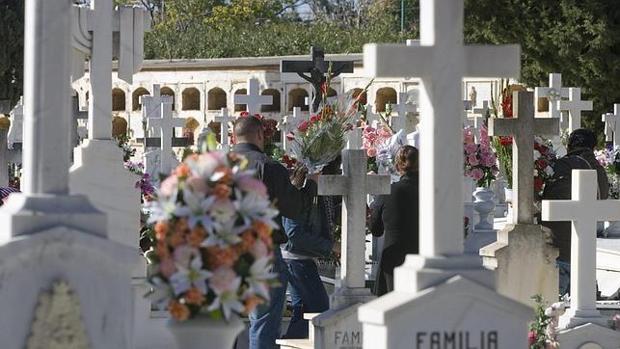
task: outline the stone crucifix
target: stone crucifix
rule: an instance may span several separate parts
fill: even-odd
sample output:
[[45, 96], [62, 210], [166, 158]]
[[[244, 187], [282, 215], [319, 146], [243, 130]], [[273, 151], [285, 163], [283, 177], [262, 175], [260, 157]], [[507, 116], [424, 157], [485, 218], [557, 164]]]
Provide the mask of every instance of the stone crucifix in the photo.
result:
[[160, 173], [168, 175], [173, 168], [175, 158], [172, 149], [173, 145], [172, 141], [175, 133], [174, 131], [176, 127], [183, 127], [185, 124], [185, 120], [181, 118], [175, 118], [172, 114], [172, 104], [166, 99], [161, 102], [160, 106], [161, 110], [160, 117], [152, 117], [147, 119], [147, 128], [152, 129], [158, 129], [161, 136], [160, 147], [161, 154], [160, 163]]
[[560, 111], [568, 111], [568, 125], [563, 117], [561, 121], [561, 127], [564, 129], [568, 128], [569, 133], [577, 129], [581, 128], [581, 111], [593, 111], [593, 101], [586, 101], [581, 99], [581, 89], [572, 87], [569, 90], [569, 100], [563, 100], [557, 101], [557, 109]]
[[405, 130], [407, 133], [407, 116], [409, 112], [414, 114], [417, 112], [417, 108], [416, 104], [412, 103], [408, 103], [408, 92], [400, 92], [398, 95], [398, 104], [391, 104], [392, 111], [396, 111], [397, 115], [390, 118], [390, 125], [395, 133], [401, 130]]
[[607, 113], [602, 115], [602, 120], [605, 124], [605, 131], [606, 141], [609, 142], [613, 141], [614, 148], [616, 147], [620, 147], [620, 104], [614, 104], [614, 113]]
[[220, 114], [215, 116], [214, 120], [220, 123], [220, 144], [223, 150], [228, 151], [230, 143], [229, 142], [229, 122], [233, 122], [237, 119], [235, 117], [230, 115], [227, 108], [221, 108]]
[[294, 107], [292, 115], [287, 115], [281, 124], [281, 128], [280, 130], [282, 134], [281, 137], [284, 150], [290, 151], [290, 142], [292, 142], [288, 139], [288, 135], [292, 132], [295, 131], [298, 126], [302, 120], [301, 107]]
[[390, 176], [368, 175], [366, 170], [367, 158], [365, 150], [361, 149], [344, 149], [342, 155], [343, 175], [319, 175], [318, 195], [339, 195], [343, 196], [342, 215], [342, 239], [341, 287], [335, 291], [331, 304], [332, 309], [340, 308], [358, 303], [361, 298], [370, 296], [370, 291], [365, 288], [365, 240], [366, 200], [367, 194], [376, 195], [390, 194]]
[[260, 94], [260, 84], [257, 78], [249, 78], [247, 82], [248, 90], [247, 95], [234, 95], [234, 104], [246, 104], [246, 111], [251, 115], [255, 115], [260, 113], [260, 109], [262, 105], [271, 105], [273, 102], [273, 96], [266, 95], [264, 96]]
[[603, 317], [597, 309], [596, 300], [596, 229], [598, 221], [615, 221], [620, 220], [620, 200], [597, 200], [597, 172], [593, 170], [572, 170], [572, 191], [571, 200], [542, 200], [542, 221], [572, 221], [571, 240], [571, 263], [570, 308], [560, 319], [559, 324], [560, 328], [571, 328], [588, 323], [594, 323], [607, 327], [607, 319]]
[[562, 87], [562, 75], [558, 73], [549, 73], [549, 87], [536, 87], [534, 92], [534, 96], [536, 103], [540, 97], [547, 97], [548, 101], [549, 109], [549, 117], [554, 118], [560, 118], [560, 111], [556, 102], [564, 98], [569, 98], [569, 89], [565, 87]]
[[[520, 49], [518, 45], [491, 46], [477, 45], [465, 46], [463, 42], [463, 1], [421, 0], [420, 44], [410, 46], [394, 44], [370, 44], [364, 46], [364, 66], [371, 77], [420, 77], [420, 114], [424, 115], [420, 122], [421, 134], [419, 147], [425, 151], [420, 153], [420, 177], [425, 179], [425, 185], [420, 187], [420, 195], [428, 204], [420, 205], [420, 232], [420, 255], [430, 260], [447, 255], [463, 255], [463, 234], [457, 234], [463, 230], [462, 177], [462, 135], [461, 118], [463, 106], [461, 84], [464, 76], [489, 77], [518, 77], [520, 70]], [[420, 282], [416, 287], [424, 288], [433, 282], [427, 279], [425, 283]]]
[[[322, 86], [327, 80], [326, 74], [331, 73], [332, 78], [344, 73], [353, 73], [354, 67], [352, 61], [325, 61], [325, 55], [323, 49], [318, 47], [311, 47], [311, 61], [289, 61], [285, 60], [281, 61], [280, 70], [281, 73], [296, 73], [302, 78], [307, 81], [313, 86], [314, 92], [311, 107], [311, 112], [316, 113], [321, 102], [321, 90]], [[329, 71], [331, 65], [331, 72]]]
[[485, 99], [482, 103], [482, 107], [480, 108], [475, 108], [472, 110], [474, 114], [473, 116], [474, 120], [474, 128], [479, 129], [482, 124], [480, 120], [484, 121], [485, 120], [489, 117], [489, 101]]
[[559, 126], [559, 118], [535, 118], [534, 103], [534, 97], [532, 92], [517, 91], [513, 92], [513, 112], [514, 118], [489, 118], [489, 136], [511, 136], [513, 140], [512, 148], [513, 158], [512, 170], [513, 174], [513, 202], [516, 203], [513, 210], [513, 223], [518, 224], [533, 224], [534, 210], [534, 199], [533, 195], [534, 181], [533, 175], [534, 171], [534, 139], [536, 135], [543, 136], [553, 136], [558, 134]]

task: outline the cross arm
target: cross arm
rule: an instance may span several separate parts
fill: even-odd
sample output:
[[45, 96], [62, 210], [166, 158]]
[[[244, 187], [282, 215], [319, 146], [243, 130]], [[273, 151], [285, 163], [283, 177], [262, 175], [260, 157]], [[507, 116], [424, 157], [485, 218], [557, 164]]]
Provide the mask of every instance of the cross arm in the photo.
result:
[[559, 100], [561, 101], [557, 101], [558, 109], [563, 110], [579, 109], [582, 111], [591, 111], [593, 108], [593, 102], [591, 101], [577, 101], [563, 100]]
[[546, 221], [572, 221], [579, 216], [579, 211], [582, 211], [584, 209], [577, 206], [577, 202], [572, 200], [542, 200], [541, 220]]
[[314, 66], [313, 62], [309, 61], [290, 61], [282, 60], [280, 63], [280, 72], [285, 73], [297, 73], [310, 72]]
[[391, 183], [390, 176], [384, 175], [368, 175], [367, 180], [367, 187], [366, 189], [368, 194], [375, 195], [386, 195], [391, 193]]
[[534, 118], [534, 134], [541, 136], [554, 136], [558, 134], [560, 120], [557, 118]]
[[430, 74], [429, 63], [427, 63], [432, 61], [433, 47], [425, 46], [409, 46], [394, 44], [366, 44], [364, 47], [364, 65], [365, 73], [371, 77], [400, 77], [407, 76], [418, 77]]
[[348, 190], [349, 182], [348, 178], [344, 176], [334, 175], [320, 175], [318, 178], [318, 196], [339, 195], [344, 195], [348, 194]]
[[466, 67], [465, 76], [472, 77], [519, 77], [520, 73], [520, 54], [521, 50], [519, 45], [501, 45], [497, 46], [481, 45], [469, 45], [465, 47], [466, 63]]
[[514, 135], [514, 131], [517, 123], [517, 119], [511, 118], [489, 118], [488, 123], [488, 130], [489, 136], [510, 136]]

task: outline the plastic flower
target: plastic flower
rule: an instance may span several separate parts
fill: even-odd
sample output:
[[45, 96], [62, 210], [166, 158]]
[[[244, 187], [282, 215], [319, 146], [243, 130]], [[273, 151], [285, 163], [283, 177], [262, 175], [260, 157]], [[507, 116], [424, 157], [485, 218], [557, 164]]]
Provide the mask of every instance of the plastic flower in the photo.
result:
[[216, 297], [208, 308], [209, 312], [221, 308], [226, 318], [230, 317], [232, 310], [238, 313], [242, 313], [244, 310], [244, 305], [240, 301], [237, 292], [238, 289], [241, 284], [241, 278], [237, 276], [231, 283], [228, 288], [218, 291], [214, 290]]
[[262, 258], [256, 259], [250, 268], [250, 274], [247, 278], [250, 288], [254, 293], [262, 297], [266, 300], [269, 300], [269, 281], [277, 277], [277, 274], [270, 272], [270, 257], [264, 257]]
[[175, 295], [178, 296], [187, 291], [192, 287], [195, 287], [205, 295], [207, 292], [207, 280], [212, 274], [202, 268], [202, 259], [199, 257], [195, 257], [187, 268], [179, 266], [179, 270], [171, 276], [170, 281]]
[[218, 223], [209, 215], [205, 213], [215, 205], [216, 198], [212, 197], [202, 198], [194, 194], [191, 190], [183, 189], [183, 198], [186, 205], [181, 205], [176, 208], [174, 212], [175, 216], [180, 217], [187, 217], [189, 226], [191, 228], [195, 228], [200, 223], [205, 230], [211, 232], [218, 227]]
[[278, 228], [273, 221], [273, 218], [277, 216], [278, 211], [272, 207], [270, 203], [260, 196], [253, 193], [249, 193], [239, 200], [235, 201], [235, 207], [238, 213], [246, 225], [250, 225], [252, 221], [261, 221], [273, 226], [274, 228]]
[[236, 181], [237, 186], [243, 191], [247, 193], [253, 193], [258, 195], [262, 197], [267, 197], [268, 193], [267, 194], [267, 189], [263, 182], [249, 175], [245, 175], [239, 177]]
[[235, 220], [231, 219], [223, 224], [205, 239], [202, 244], [203, 247], [217, 246], [224, 247], [241, 242], [240, 234], [248, 227], [246, 226], [236, 226]]
[[173, 291], [169, 284], [165, 282], [159, 277], [155, 277], [151, 279], [150, 278], [149, 283], [152, 289], [147, 295], [147, 299], [159, 310], [165, 309], [168, 304], [168, 300], [172, 295]]

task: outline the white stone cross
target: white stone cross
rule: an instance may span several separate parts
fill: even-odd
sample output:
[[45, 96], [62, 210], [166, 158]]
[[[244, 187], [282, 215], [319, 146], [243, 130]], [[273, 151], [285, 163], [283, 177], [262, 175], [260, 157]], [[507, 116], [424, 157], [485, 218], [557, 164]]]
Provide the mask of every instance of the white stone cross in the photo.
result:
[[[153, 84], [153, 93], [150, 95], [144, 95], [140, 97], [141, 108], [143, 121], [147, 121], [151, 118], [163, 118], [161, 104], [168, 104], [172, 105], [173, 101], [172, 96], [161, 95], [160, 90], [160, 84]], [[154, 135], [159, 136], [160, 134], [156, 131]]]
[[364, 66], [371, 77], [420, 77], [420, 113], [425, 116], [420, 121], [421, 138], [420, 177], [425, 179], [425, 185], [420, 187], [420, 195], [428, 204], [420, 205], [420, 237], [420, 255], [430, 258], [446, 255], [461, 255], [463, 251], [463, 234], [456, 234], [463, 230], [462, 175], [462, 121], [460, 117], [463, 111], [461, 84], [464, 76], [489, 77], [518, 77], [520, 70], [520, 49], [518, 45], [495, 46], [474, 45], [466, 47], [463, 43], [463, 0], [444, 1], [432, 0], [421, 0], [420, 5], [420, 45], [370, 44], [364, 46]]
[[581, 99], [581, 89], [571, 87], [569, 90], [569, 100], [561, 100], [557, 101], [557, 109], [561, 111], [568, 111], [568, 125], [566, 125], [566, 120], [562, 117], [561, 126], [564, 130], [568, 126], [569, 133], [577, 129], [581, 128], [581, 111], [593, 111], [593, 101], [585, 101]]
[[71, 148], [78, 146], [80, 142], [80, 137], [78, 129], [79, 129], [79, 120], [89, 120], [89, 112], [80, 110], [79, 100], [78, 96], [72, 96], [72, 109], [71, 132], [71, 145], [70, 143]]
[[597, 170], [572, 170], [572, 200], [542, 200], [542, 221], [572, 221], [571, 238], [571, 262], [570, 309], [560, 317], [559, 328], [571, 328], [588, 323], [595, 323], [603, 326], [607, 326], [607, 319], [601, 316], [596, 305], [596, 229], [598, 221], [615, 221], [620, 220], [620, 200], [597, 200]]
[[614, 104], [614, 113], [607, 113], [602, 115], [602, 120], [605, 124], [605, 129], [606, 141], [613, 141], [614, 148], [616, 147], [620, 147], [620, 104]]
[[560, 113], [557, 102], [563, 98], [569, 98], [569, 92], [568, 88], [562, 86], [562, 78], [561, 74], [557, 73], [549, 73], [549, 87], [536, 87], [534, 92], [536, 104], [538, 99], [542, 97], [548, 97], [549, 113], [549, 117], [556, 118], [560, 118]]
[[251, 115], [259, 114], [262, 105], [271, 105], [273, 102], [273, 96], [267, 95], [264, 96], [260, 94], [260, 85], [258, 79], [254, 78], [249, 78], [247, 82], [248, 88], [247, 95], [234, 95], [234, 104], [246, 104], [246, 111]]
[[161, 158], [160, 165], [161, 173], [168, 175], [172, 169], [175, 160], [172, 148], [172, 139], [175, 133], [174, 130], [177, 127], [183, 127], [185, 124], [185, 120], [181, 118], [174, 118], [172, 114], [172, 104], [164, 101], [160, 104], [161, 112], [161, 117], [153, 117], [147, 119], [147, 128], [156, 128], [160, 130], [161, 140]]
[[228, 151], [229, 147], [229, 122], [233, 122], [237, 119], [235, 117], [230, 115], [227, 108], [221, 108], [220, 114], [215, 116], [214, 120], [220, 123], [220, 144], [223, 150]]
[[482, 108], [474, 108], [473, 110], [474, 116], [473, 114], [474, 122], [474, 127], [478, 130], [481, 125], [479, 120], [485, 120], [489, 115], [489, 101], [485, 100], [484, 100], [482, 104]]
[[535, 118], [534, 103], [534, 97], [532, 92], [520, 91], [513, 93], [513, 112], [514, 118], [489, 118], [489, 136], [511, 136], [513, 140], [512, 148], [513, 158], [513, 200], [515, 204], [513, 210], [513, 222], [519, 224], [533, 224], [534, 210], [534, 176], [534, 141], [535, 135], [546, 136], [558, 135], [559, 125], [559, 118]]
[[23, 143], [23, 97], [21, 97], [19, 101], [14, 108], [10, 112], [11, 123], [8, 134], [7, 138], [8, 144], [8, 149], [13, 149], [15, 143]]
[[342, 217], [341, 286], [335, 293], [331, 307], [336, 308], [349, 305], [341, 302], [348, 302], [347, 297], [338, 297], [350, 294], [352, 290], [365, 288], [365, 238], [366, 204], [367, 194], [381, 195], [390, 193], [390, 176], [367, 175], [367, 157], [364, 149], [344, 149], [342, 155], [343, 175], [319, 175], [318, 195], [342, 195]]
[[376, 127], [380, 122], [380, 118], [381, 118], [379, 114], [373, 111], [374, 107], [372, 104], [368, 103], [366, 105], [366, 121], [369, 126]]
[[287, 115], [281, 123], [280, 132], [281, 130], [281, 136], [283, 147], [285, 151], [290, 151], [290, 142], [287, 137], [287, 135], [296, 130], [303, 118], [301, 114], [301, 107], [294, 107], [292, 115]]
[[354, 127], [346, 133], [346, 141], [347, 139], [346, 149], [362, 149], [362, 147], [363, 129], [358, 127]]
[[398, 95], [398, 104], [390, 104], [392, 110], [396, 111], [397, 115], [395, 116], [391, 116], [390, 125], [394, 132], [397, 132], [402, 129], [406, 130], [407, 122], [407, 117], [408, 113], [413, 113], [414, 115], [417, 111], [417, 105], [413, 103], [408, 103], [408, 92], [400, 92]]

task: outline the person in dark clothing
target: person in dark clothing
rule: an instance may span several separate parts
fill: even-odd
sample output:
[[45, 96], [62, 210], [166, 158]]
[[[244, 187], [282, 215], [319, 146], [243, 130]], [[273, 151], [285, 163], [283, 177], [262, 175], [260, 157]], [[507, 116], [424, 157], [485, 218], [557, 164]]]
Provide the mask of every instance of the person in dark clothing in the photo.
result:
[[[341, 198], [333, 196], [319, 196], [316, 200], [311, 210], [306, 213], [304, 219], [298, 220], [283, 217], [283, 226], [289, 239], [287, 243], [282, 245], [282, 254], [289, 271], [289, 292], [291, 297], [293, 314], [284, 338], [299, 339], [308, 337], [308, 320], [303, 319], [304, 313], [320, 313], [329, 310], [329, 298], [321, 279], [314, 258], [330, 256], [334, 245], [334, 233], [339, 221], [338, 209]], [[340, 173], [340, 157], [329, 164], [323, 169], [322, 174], [333, 175]], [[302, 184], [301, 177], [296, 170], [292, 177], [293, 184], [298, 185]]]
[[419, 250], [419, 200], [418, 150], [414, 147], [405, 145], [398, 150], [395, 160], [396, 169], [401, 175], [400, 181], [391, 184], [391, 194], [378, 197], [371, 205], [370, 226], [371, 233], [375, 236], [385, 235], [383, 250], [379, 266], [375, 288], [375, 293], [380, 296], [392, 291], [394, 283], [393, 274], [394, 268], [401, 265], [404, 261], [407, 254], [417, 254]]
[[[295, 219], [301, 219], [304, 213], [311, 209], [313, 199], [317, 193], [317, 186], [313, 180], [307, 179], [299, 189], [290, 182], [288, 171], [279, 163], [273, 160], [264, 153], [265, 138], [262, 120], [253, 116], [238, 118], [234, 126], [234, 134], [236, 141], [233, 151], [246, 157], [248, 161], [248, 168], [255, 169], [259, 178], [265, 183], [271, 200], [275, 203], [280, 215], [276, 221], [281, 225], [281, 216]], [[250, 349], [269, 349], [276, 348], [275, 341], [279, 336], [288, 278], [287, 268], [282, 259], [279, 245], [287, 242], [287, 236], [280, 230], [273, 230], [274, 251], [273, 272], [278, 274], [280, 286], [270, 289], [270, 303], [258, 306], [250, 315], [250, 328], [249, 339]]]
[[[590, 129], [577, 129], [570, 134], [567, 149], [568, 153], [563, 157], [555, 161], [552, 165], [554, 172], [553, 176], [546, 184], [543, 194], [543, 200], [571, 200], [572, 182], [571, 176], [574, 169], [593, 169], [597, 170], [598, 192], [598, 198], [603, 200], [608, 198], [609, 186], [608, 179], [605, 170], [598, 162], [594, 154], [594, 148], [596, 144], [596, 136]], [[543, 226], [550, 229], [552, 233], [553, 245], [559, 249], [559, 256], [557, 260], [560, 280], [559, 285], [560, 297], [570, 292], [570, 269], [571, 247], [571, 222], [543, 222]]]

